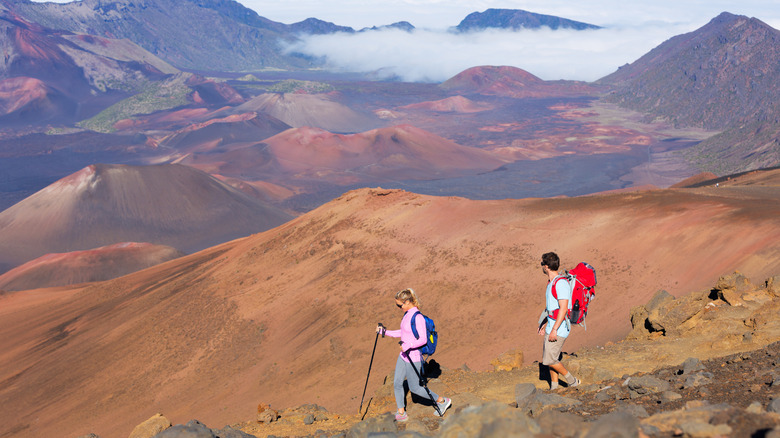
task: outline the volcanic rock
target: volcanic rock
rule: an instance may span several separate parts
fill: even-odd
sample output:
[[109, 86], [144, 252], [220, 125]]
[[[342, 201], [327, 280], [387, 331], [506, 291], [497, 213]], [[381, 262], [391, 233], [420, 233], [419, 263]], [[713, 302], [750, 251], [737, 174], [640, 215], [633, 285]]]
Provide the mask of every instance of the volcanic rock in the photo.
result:
[[172, 426], [171, 422], [161, 414], [158, 413], [148, 419], [134, 428], [128, 438], [151, 438]]

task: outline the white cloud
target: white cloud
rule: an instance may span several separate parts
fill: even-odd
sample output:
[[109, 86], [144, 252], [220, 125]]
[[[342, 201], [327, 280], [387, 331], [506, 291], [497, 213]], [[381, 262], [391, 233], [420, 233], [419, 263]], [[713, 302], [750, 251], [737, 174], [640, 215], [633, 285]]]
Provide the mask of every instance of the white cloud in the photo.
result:
[[692, 30], [686, 25], [650, 25], [640, 28], [606, 29], [584, 31], [539, 29], [518, 31], [490, 30], [475, 33], [457, 34], [441, 31], [419, 30], [409, 33], [396, 30], [373, 31], [356, 34], [337, 34], [306, 37], [289, 49], [310, 55], [325, 57], [331, 68], [349, 71], [373, 72], [378, 71], [387, 76], [396, 75], [407, 81], [441, 82], [470, 67], [481, 65], [508, 65], [521, 68], [545, 80], [563, 79], [593, 81], [613, 72], [621, 65], [632, 62], [672, 36]]
[[[519, 67], [545, 80], [566, 79], [593, 81], [613, 72], [621, 65], [632, 62], [671, 37], [697, 29], [724, 11], [758, 18], [777, 29], [780, 25], [780, 4], [773, 0], [744, 0], [736, 4], [731, 0], [579, 0], [575, 2], [568, 0], [359, 0], [334, 0], [326, 4], [313, 0], [296, 0], [295, 4], [276, 0], [240, 0], [245, 4], [256, 9], [260, 14], [279, 12], [289, 18], [301, 13], [358, 29], [403, 20], [411, 22], [418, 29], [410, 34], [397, 31], [368, 32], [354, 35], [343, 34], [307, 37], [293, 48], [297, 51], [326, 58], [332, 68], [368, 72], [379, 71], [411, 81], [442, 81], [469, 67], [480, 65], [509, 65]], [[548, 29], [513, 32], [496, 30], [464, 35], [446, 33], [446, 29], [456, 25], [471, 12], [480, 12], [490, 8], [522, 9], [600, 25], [605, 29], [594, 31], [552, 31]]]

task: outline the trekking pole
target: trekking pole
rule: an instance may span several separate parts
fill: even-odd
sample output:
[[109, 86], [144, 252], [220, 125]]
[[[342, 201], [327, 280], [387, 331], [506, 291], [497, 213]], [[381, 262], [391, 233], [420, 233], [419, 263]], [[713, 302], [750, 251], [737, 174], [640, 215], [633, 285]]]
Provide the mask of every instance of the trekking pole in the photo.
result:
[[[407, 351], [403, 352], [403, 353], [409, 361], [409, 362], [418, 378], [421, 385], [426, 391], [436, 411], [441, 418], [442, 414], [436, 400], [434, 400], [433, 396], [427, 386], [427, 382], [420, 373], [414, 365]], [[399, 345], [403, 343], [402, 341], [399, 341]], [[422, 370], [422, 364], [421, 367]]]
[[[368, 382], [375, 352], [377, 342], [379, 335], [378, 331], [376, 334], [374, 346], [372, 352], [371, 358], [368, 371], [363, 393], [359, 409], [359, 413], [363, 412], [362, 411], [362, 406]], [[378, 323], [378, 327], [381, 327], [381, 331], [383, 339], [385, 336], [385, 329], [382, 323]]]

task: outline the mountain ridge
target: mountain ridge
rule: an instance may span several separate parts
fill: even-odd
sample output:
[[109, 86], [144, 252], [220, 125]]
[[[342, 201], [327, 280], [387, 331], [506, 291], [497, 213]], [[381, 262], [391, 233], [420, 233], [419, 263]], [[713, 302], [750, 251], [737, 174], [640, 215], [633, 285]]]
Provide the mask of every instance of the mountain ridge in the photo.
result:
[[775, 84], [780, 80], [780, 72], [775, 68], [780, 59], [780, 32], [757, 19], [723, 12], [701, 28], [689, 33], [676, 36], [663, 43], [636, 61], [597, 81], [614, 88], [605, 100], [648, 114], [650, 118], [665, 120], [677, 125], [699, 127], [721, 131], [684, 154], [702, 170], [725, 174], [773, 166], [780, 162], [780, 125], [775, 116], [780, 110]]

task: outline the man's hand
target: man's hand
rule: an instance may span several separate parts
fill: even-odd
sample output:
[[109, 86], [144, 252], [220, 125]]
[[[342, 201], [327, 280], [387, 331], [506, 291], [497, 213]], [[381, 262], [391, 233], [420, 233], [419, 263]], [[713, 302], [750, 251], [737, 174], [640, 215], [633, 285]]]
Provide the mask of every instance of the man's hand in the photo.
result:
[[548, 338], [549, 341], [552, 342], [556, 342], [557, 340], [557, 330], [553, 329]]

